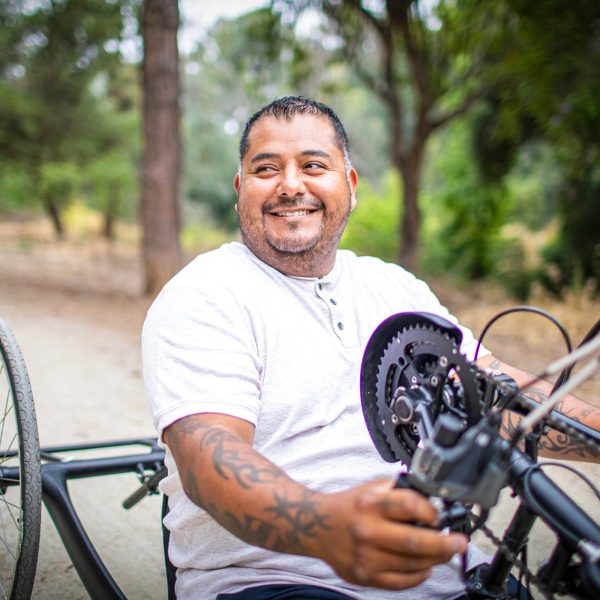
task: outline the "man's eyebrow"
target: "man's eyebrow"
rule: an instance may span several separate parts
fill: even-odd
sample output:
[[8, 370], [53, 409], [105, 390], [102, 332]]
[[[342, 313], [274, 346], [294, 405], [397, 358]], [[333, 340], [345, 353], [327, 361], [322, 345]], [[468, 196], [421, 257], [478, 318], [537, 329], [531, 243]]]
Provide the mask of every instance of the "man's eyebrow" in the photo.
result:
[[326, 152], [321, 150], [317, 150], [309, 149], [310, 150], [306, 150], [301, 153], [304, 156], [316, 156], [324, 158], [331, 158], [330, 154]]
[[249, 162], [254, 163], [262, 160], [269, 159], [279, 158], [281, 156], [280, 155], [276, 153], [271, 153], [265, 152], [263, 153], [259, 153], [253, 156]]
[[[281, 155], [277, 153], [264, 152], [254, 155], [250, 160], [251, 164], [258, 162], [262, 160], [275, 159], [280, 158]], [[312, 149], [308, 149], [301, 152], [301, 156], [313, 156], [325, 158], [331, 158], [330, 154], [322, 150]]]

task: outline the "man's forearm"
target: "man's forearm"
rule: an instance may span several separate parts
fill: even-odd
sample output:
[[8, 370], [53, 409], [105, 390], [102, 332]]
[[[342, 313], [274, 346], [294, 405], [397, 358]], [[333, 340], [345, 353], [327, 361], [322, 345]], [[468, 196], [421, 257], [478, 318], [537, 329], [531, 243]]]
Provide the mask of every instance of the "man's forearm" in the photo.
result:
[[[555, 430], [551, 430], [540, 438], [538, 448], [540, 455], [544, 457], [571, 460], [600, 461], [600, 452], [580, 439]], [[582, 423], [593, 429], [600, 430], [600, 410], [570, 395], [557, 403], [555, 410], [564, 414], [575, 421]], [[504, 372], [515, 379], [518, 385], [522, 385], [532, 379], [532, 375], [509, 366], [494, 358], [486, 365], [491, 369]], [[552, 384], [541, 380], [533, 386], [523, 391], [524, 395], [538, 403], [543, 403], [547, 401], [552, 389]], [[514, 434], [521, 419], [519, 415], [507, 411], [503, 418], [502, 431], [507, 438], [511, 438]]]
[[238, 537], [248, 543], [276, 551], [297, 554], [312, 554], [317, 535], [329, 529], [328, 523], [319, 501], [322, 495], [312, 491], [292, 480], [279, 468], [257, 452], [245, 441], [226, 429], [218, 426], [183, 421], [172, 426], [165, 440], [169, 445], [189, 445], [191, 439], [196, 448], [185, 448], [185, 453], [194, 452], [194, 457], [178, 467], [184, 490], [191, 500], [211, 514], [215, 520]]

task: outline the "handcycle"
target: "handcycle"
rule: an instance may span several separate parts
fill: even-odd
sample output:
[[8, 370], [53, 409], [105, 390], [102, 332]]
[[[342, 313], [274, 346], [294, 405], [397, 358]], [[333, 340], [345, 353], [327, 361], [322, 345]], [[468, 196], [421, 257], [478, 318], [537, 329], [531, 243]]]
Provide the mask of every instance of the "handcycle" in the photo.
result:
[[[600, 448], [600, 434], [556, 412], [537, 413], [537, 408], [505, 377], [483, 371], [459, 352], [461, 332], [442, 318], [422, 313], [403, 313], [390, 317], [377, 328], [366, 347], [361, 369], [361, 398], [365, 420], [375, 445], [384, 460], [410, 465], [408, 472], [399, 476], [397, 486], [414, 488], [434, 500], [440, 509], [440, 524], [471, 534], [477, 530], [486, 531], [498, 547], [491, 561], [465, 574], [468, 597], [507, 599], [506, 577], [516, 567], [527, 582], [535, 584], [548, 599], [567, 592], [581, 598], [600, 597], [600, 526], [546, 476], [536, 460], [537, 439], [548, 426], [578, 437], [597, 452]], [[9, 327], [0, 319], [0, 393], [5, 401], [0, 420], [0, 591], [5, 598], [24, 599], [31, 596], [37, 559], [42, 501], [48, 509], [75, 568], [90, 597], [99, 599], [126, 598], [93, 546], [70, 500], [68, 480], [135, 472], [142, 484], [123, 504], [128, 509], [156, 488], [165, 475], [164, 454], [155, 437], [40, 448], [32, 393], [24, 361]], [[546, 563], [534, 574], [522, 558], [533, 522], [540, 517], [556, 534], [559, 540]], [[500, 490], [508, 485], [519, 499], [519, 507], [501, 539], [496, 537], [485, 525], [489, 510], [497, 503]], [[505, 440], [497, 433], [504, 409], [517, 410], [533, 424], [525, 436], [525, 452], [517, 446], [518, 439]], [[133, 454], [89, 459], [63, 460], [62, 453], [92, 450], [139, 447], [145, 450]], [[569, 361], [553, 366], [563, 368], [556, 390], [567, 384], [573, 353]], [[586, 341], [579, 352], [598, 353], [600, 344]], [[600, 327], [598, 323], [586, 338], [592, 339]]]

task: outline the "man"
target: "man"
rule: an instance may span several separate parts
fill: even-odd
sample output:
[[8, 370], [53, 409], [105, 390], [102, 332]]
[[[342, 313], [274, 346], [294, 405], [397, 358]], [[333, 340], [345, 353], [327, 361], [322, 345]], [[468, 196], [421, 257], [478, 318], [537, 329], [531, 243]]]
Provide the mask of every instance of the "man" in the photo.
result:
[[[381, 321], [399, 311], [422, 310], [453, 319], [424, 284], [399, 267], [336, 248], [356, 199], [357, 174], [350, 164], [347, 136], [340, 121], [330, 108], [306, 98], [289, 97], [274, 101], [250, 118], [240, 142], [240, 169], [234, 180], [243, 244], [233, 243], [198, 257], [165, 287], [149, 312], [144, 329], [144, 371], [148, 397], [159, 434], [166, 445], [169, 474], [162, 486], [169, 498], [170, 512], [164, 524], [171, 530], [170, 559], [178, 567], [177, 597], [181, 599], [320, 598], [392, 599], [405, 598], [459, 598], [464, 590], [455, 556], [467, 551], [465, 537], [412, 525], [416, 522], [435, 525], [437, 513], [426, 499], [412, 491], [391, 488], [400, 468], [381, 461], [368, 435], [360, 409], [359, 376], [362, 354], [370, 335]], [[475, 343], [470, 332], [464, 329], [463, 353], [472, 354]]]

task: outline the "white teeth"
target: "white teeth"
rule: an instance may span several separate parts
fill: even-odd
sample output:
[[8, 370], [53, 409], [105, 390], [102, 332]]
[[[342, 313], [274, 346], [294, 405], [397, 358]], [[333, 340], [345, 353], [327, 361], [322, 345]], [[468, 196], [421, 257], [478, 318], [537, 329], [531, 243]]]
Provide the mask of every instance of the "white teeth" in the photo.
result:
[[298, 217], [307, 215], [310, 212], [307, 210], [302, 210], [300, 211], [278, 212], [273, 213], [277, 216], [284, 217]]

